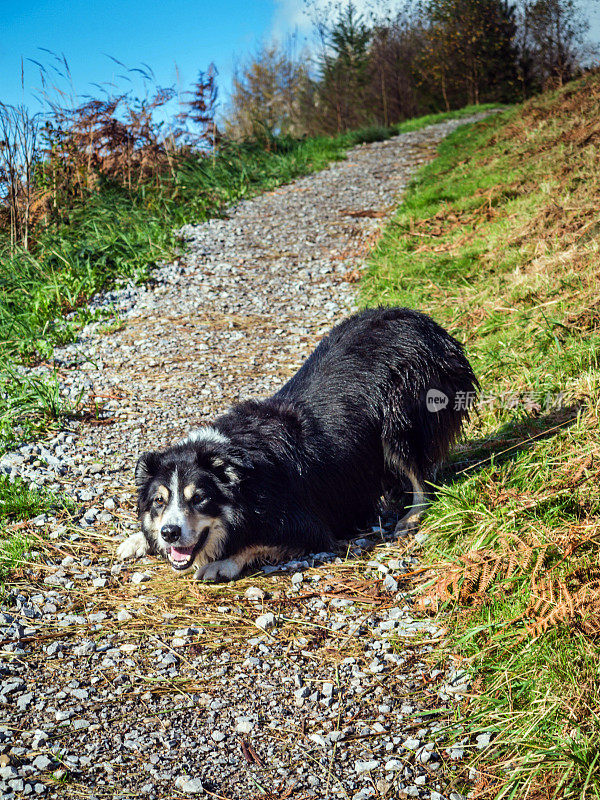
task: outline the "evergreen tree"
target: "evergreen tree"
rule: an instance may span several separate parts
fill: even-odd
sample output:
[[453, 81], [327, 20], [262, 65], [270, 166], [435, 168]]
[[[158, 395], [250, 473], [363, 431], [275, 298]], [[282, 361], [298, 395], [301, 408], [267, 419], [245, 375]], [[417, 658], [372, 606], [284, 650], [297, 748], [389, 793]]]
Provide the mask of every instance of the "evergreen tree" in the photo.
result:
[[351, 1], [339, 10], [337, 20], [329, 27], [322, 25], [320, 30], [323, 46], [320, 67], [320, 79], [319, 96], [328, 118], [335, 122], [334, 130], [340, 131], [353, 127], [357, 127], [368, 121], [371, 116], [366, 103], [369, 80], [369, 44], [371, 37], [371, 31]]

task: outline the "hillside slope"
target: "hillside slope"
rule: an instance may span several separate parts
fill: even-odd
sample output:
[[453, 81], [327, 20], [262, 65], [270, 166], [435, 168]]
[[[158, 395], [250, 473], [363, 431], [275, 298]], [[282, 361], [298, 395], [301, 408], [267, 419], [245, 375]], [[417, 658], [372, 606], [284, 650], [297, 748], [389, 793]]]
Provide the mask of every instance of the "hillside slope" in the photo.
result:
[[[593, 75], [452, 135], [440, 147], [439, 158], [421, 173], [375, 252], [362, 286], [364, 303], [396, 303], [426, 310], [464, 341], [483, 388], [465, 441], [444, 481], [424, 528], [429, 557], [437, 564], [419, 601], [426, 608], [452, 610], [448, 648], [461, 651], [472, 680], [471, 696], [462, 704], [462, 717], [472, 731], [473, 765], [479, 772], [477, 797], [600, 797], [600, 664], [597, 639], [600, 629], [599, 375], [600, 277], [600, 182], [598, 166], [600, 75]], [[476, 734], [491, 733], [494, 746], [478, 759]]]

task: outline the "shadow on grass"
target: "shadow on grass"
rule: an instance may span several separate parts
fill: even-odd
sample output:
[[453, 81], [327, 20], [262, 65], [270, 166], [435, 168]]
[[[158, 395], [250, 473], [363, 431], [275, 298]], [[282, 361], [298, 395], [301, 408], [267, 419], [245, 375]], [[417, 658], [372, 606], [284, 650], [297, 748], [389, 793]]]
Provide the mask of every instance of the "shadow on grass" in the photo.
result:
[[498, 429], [493, 435], [471, 440], [462, 445], [449, 464], [445, 465], [439, 476], [439, 485], [447, 485], [452, 483], [463, 475], [484, 469], [492, 464], [498, 465], [514, 459], [535, 447], [536, 443], [554, 437], [575, 423], [580, 412], [584, 408], [584, 404], [578, 403], [554, 409], [538, 416], [532, 416], [509, 421]]
[[[498, 466], [517, 459], [525, 453], [534, 449], [538, 443], [556, 436], [576, 422], [578, 415], [584, 406], [580, 403], [552, 409], [542, 415], [522, 417], [510, 421], [501, 426], [494, 434], [462, 443], [438, 473], [435, 481], [430, 484], [430, 503], [434, 503], [440, 492], [451, 487], [465, 477], [479, 472], [491, 466]], [[384, 528], [393, 527], [398, 519], [409, 510], [412, 502], [412, 492], [409, 480], [405, 479], [392, 494], [392, 502], [386, 505], [384, 500], [379, 520]]]

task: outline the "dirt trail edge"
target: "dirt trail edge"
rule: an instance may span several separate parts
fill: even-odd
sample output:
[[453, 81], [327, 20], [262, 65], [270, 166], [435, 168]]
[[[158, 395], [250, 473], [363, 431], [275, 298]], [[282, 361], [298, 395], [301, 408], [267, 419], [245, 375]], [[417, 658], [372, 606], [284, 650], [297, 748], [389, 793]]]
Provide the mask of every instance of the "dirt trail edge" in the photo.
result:
[[204, 585], [174, 575], [167, 565], [152, 558], [120, 564], [113, 557], [119, 540], [135, 530], [133, 467], [139, 452], [170, 443], [240, 399], [271, 393], [295, 371], [325, 331], [355, 308], [359, 269], [412, 173], [435, 154], [435, 146], [461, 122], [448, 122], [351, 150], [346, 161], [233, 207], [228, 217], [184, 228], [185, 255], [155, 272], [153, 283], [102, 295], [92, 305], [117, 308], [121, 321], [109, 334], [90, 324], [78, 342], [55, 353], [62, 385], [75, 398], [84, 390], [90, 418], [42, 442], [25, 446], [0, 458], [1, 471], [71, 494], [79, 509], [76, 522], [47, 514], [33, 520], [27, 531], [38, 554], [17, 573], [0, 613], [0, 795], [91, 798], [170, 797], [351, 799], [413, 797], [460, 800], [453, 778], [466, 749], [446, 734], [456, 704], [468, 690], [468, 679], [451, 660], [436, 669], [425, 658], [444, 632], [413, 612], [403, 579], [419, 567], [406, 541], [397, 543], [384, 523], [350, 544], [344, 553], [319, 553], [278, 570], [268, 567], [232, 584]]

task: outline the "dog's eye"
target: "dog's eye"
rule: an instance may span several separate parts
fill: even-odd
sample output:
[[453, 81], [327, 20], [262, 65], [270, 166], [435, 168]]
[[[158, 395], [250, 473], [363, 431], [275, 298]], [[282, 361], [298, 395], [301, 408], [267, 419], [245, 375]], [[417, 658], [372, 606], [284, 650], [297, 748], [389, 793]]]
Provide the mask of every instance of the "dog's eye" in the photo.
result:
[[154, 499], [154, 502], [156, 506], [161, 507], [165, 505], [165, 499], [161, 495], [157, 495]]
[[195, 506], [200, 506], [204, 503], [205, 499], [201, 494], [197, 493], [196, 493], [192, 496], [191, 501], [191, 503]]

